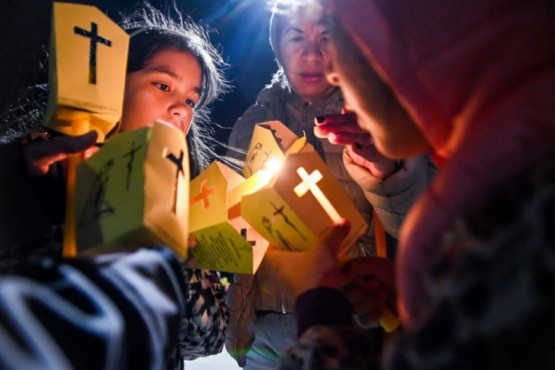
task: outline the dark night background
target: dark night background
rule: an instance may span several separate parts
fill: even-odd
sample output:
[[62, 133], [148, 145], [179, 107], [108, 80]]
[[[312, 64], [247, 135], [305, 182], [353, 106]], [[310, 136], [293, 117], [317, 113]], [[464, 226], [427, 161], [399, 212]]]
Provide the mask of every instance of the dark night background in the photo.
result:
[[[233, 86], [233, 90], [212, 106], [212, 116], [215, 122], [224, 127], [230, 127], [246, 108], [254, 102], [257, 94], [270, 79], [276, 67], [268, 40], [268, 24], [270, 14], [266, 0], [150, 0], [151, 4], [160, 9], [174, 1], [182, 13], [187, 14], [210, 30], [210, 39], [218, 48], [229, 65], [225, 71], [226, 76]], [[19, 89], [37, 83], [47, 82], [47, 69], [41, 69], [38, 56], [43, 47], [48, 47], [52, 0], [0, 0], [0, 112], [16, 98]], [[123, 0], [73, 0], [68, 2], [95, 5], [117, 22], [121, 12], [130, 11], [139, 1]], [[218, 129], [216, 133], [219, 139], [225, 141], [229, 132], [225, 129]]]

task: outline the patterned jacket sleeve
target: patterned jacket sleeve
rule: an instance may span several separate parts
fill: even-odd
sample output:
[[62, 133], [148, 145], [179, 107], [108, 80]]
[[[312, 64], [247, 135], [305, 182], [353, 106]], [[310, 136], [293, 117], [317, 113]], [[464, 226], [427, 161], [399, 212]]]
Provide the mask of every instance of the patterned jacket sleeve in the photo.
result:
[[220, 282], [219, 272], [205, 270], [196, 270], [184, 269], [187, 284], [185, 317], [182, 322], [180, 334], [180, 348], [181, 358], [188, 360], [220, 353], [223, 347], [229, 318], [229, 310], [225, 302], [225, 288]]

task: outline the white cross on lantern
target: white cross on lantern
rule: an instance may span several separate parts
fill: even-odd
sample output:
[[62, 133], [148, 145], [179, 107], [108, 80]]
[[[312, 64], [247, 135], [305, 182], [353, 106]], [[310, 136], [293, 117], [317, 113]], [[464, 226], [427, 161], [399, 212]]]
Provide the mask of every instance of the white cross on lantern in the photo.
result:
[[335, 224], [339, 223], [343, 220], [336, 209], [318, 186], [317, 184], [323, 177], [319, 170], [315, 170], [309, 175], [303, 167], [298, 167], [297, 172], [303, 181], [294, 188], [295, 194], [299, 197], [304, 196], [309, 191], [312, 193], [318, 202]]

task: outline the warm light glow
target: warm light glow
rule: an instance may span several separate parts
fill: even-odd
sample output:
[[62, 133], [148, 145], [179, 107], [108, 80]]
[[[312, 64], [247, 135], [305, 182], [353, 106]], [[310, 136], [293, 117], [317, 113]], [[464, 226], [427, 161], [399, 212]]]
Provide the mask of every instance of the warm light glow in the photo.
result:
[[272, 175], [277, 174], [281, 168], [283, 164], [282, 163], [279, 159], [275, 158], [270, 158], [265, 164], [263, 168], [263, 170], [267, 171], [268, 172]]
[[273, 3], [272, 12], [280, 14], [297, 22], [304, 20], [312, 22], [317, 22], [322, 18], [323, 12], [323, 8], [319, 0], [284, 0], [276, 1], [268, 0], [268, 4]]
[[298, 167], [297, 172], [303, 181], [294, 188], [294, 192], [299, 197], [303, 197], [309, 190], [313, 195], [334, 223], [338, 224], [342, 222], [342, 218], [341, 217], [329, 200], [318, 186], [317, 183], [324, 177], [319, 170], [315, 170], [309, 175], [303, 167]]
[[267, 186], [272, 178], [274, 174], [272, 171], [264, 169], [260, 169], [242, 183], [228, 192], [228, 206], [232, 206], [240, 202], [243, 196], [251, 194]]
[[243, 183], [228, 192], [228, 206], [232, 206], [240, 202], [242, 197], [256, 192], [257, 191], [262, 189], [268, 185], [274, 176], [278, 173], [282, 166], [282, 162], [278, 159], [272, 158], [265, 163], [264, 167], [257, 171], [251, 176], [246, 179]]

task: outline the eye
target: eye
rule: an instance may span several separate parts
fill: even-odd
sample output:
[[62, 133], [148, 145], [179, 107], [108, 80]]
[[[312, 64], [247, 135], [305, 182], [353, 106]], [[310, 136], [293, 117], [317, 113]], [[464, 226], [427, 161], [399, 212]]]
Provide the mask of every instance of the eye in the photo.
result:
[[170, 88], [167, 84], [155, 82], [154, 85], [155, 86], [159, 89], [165, 92], [170, 92]]
[[304, 38], [300, 36], [294, 36], [296, 37], [292, 37], [288, 39], [291, 42], [300, 42], [304, 41]]
[[196, 102], [194, 100], [190, 99], [186, 99], [185, 102], [187, 105], [194, 109], [196, 105]]

